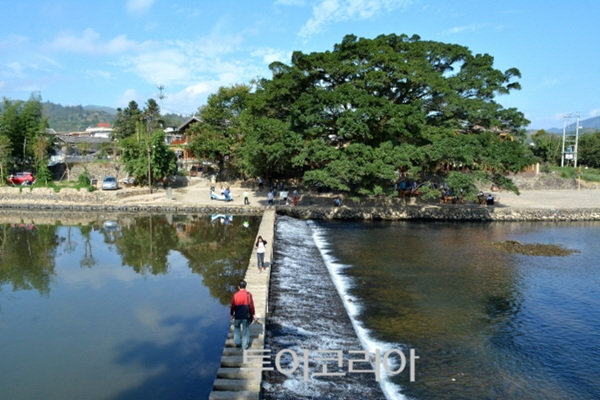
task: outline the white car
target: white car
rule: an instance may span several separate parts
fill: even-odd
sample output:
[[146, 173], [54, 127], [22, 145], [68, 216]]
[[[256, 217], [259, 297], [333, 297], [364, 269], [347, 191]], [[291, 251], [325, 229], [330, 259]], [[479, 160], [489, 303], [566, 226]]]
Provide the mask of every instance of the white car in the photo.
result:
[[114, 176], [107, 176], [103, 178], [102, 185], [102, 190], [114, 190], [118, 189], [118, 185], [117, 180]]

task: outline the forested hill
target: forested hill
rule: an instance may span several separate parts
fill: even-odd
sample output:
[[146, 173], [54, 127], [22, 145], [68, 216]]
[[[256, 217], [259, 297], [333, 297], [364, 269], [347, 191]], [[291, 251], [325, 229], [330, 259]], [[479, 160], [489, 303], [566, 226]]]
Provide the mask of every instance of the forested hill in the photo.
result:
[[94, 127], [101, 123], [109, 123], [112, 125], [116, 115], [116, 109], [112, 109], [107, 107], [89, 106], [65, 106], [49, 102], [43, 102], [43, 116], [48, 118], [49, 126], [57, 132], [66, 132], [83, 131], [89, 127]]
[[[88, 105], [89, 106], [65, 106], [50, 102], [42, 102], [43, 110], [43, 116], [48, 117], [49, 127], [60, 133], [84, 131], [87, 127], [95, 127], [100, 123], [108, 123], [112, 126], [118, 110], [108, 107]], [[166, 114], [162, 116], [166, 126], [179, 126], [189, 118], [184, 116], [176, 114]]]

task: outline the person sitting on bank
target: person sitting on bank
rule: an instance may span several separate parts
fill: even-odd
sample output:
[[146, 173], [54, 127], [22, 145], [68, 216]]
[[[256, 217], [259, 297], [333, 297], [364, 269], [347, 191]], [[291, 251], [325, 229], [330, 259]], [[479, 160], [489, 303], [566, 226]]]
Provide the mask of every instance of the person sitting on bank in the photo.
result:
[[338, 207], [341, 206], [341, 199], [338, 197], [336, 197], [334, 201], [334, 206]]
[[492, 195], [493, 194], [489, 194], [486, 200], [486, 204], [489, 205], [494, 205], [494, 199]]

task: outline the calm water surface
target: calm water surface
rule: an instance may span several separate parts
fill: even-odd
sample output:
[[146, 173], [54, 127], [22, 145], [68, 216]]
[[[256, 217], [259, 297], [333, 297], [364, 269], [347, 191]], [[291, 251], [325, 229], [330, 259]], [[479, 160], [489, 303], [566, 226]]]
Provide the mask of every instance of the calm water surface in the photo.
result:
[[[356, 223], [321, 222], [314, 224], [316, 241], [342, 285], [342, 297], [357, 310], [354, 317], [368, 332], [368, 339], [416, 349], [418, 356], [416, 382], [410, 383], [405, 373], [391, 379], [400, 389], [392, 398], [444, 399], [600, 399], [600, 297], [600, 247], [597, 243], [600, 236], [600, 223], [410, 223], [406, 222]], [[489, 243], [516, 239], [523, 243], [557, 244], [578, 251], [566, 257], [529, 256], [503, 253]]]
[[228, 306], [236, 284], [245, 273], [259, 221], [257, 217], [207, 216], [145, 216], [141, 217], [116, 217], [112, 220], [84, 221], [79, 225], [6, 223], [0, 225], [0, 398], [13, 400], [28, 399], [207, 399], [218, 367], [229, 325]]

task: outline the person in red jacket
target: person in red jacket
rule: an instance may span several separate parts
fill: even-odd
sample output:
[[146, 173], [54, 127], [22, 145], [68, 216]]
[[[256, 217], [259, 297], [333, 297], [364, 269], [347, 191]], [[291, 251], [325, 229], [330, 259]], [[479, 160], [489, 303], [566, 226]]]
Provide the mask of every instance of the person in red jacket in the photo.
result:
[[249, 349], [250, 343], [249, 325], [255, 319], [255, 309], [252, 294], [246, 290], [247, 283], [243, 280], [238, 283], [238, 291], [233, 296], [230, 309], [230, 313], [231, 317], [234, 322], [234, 342], [237, 348], [241, 346], [244, 350]]

